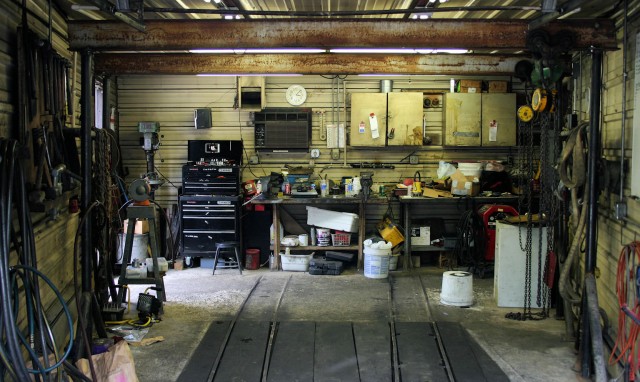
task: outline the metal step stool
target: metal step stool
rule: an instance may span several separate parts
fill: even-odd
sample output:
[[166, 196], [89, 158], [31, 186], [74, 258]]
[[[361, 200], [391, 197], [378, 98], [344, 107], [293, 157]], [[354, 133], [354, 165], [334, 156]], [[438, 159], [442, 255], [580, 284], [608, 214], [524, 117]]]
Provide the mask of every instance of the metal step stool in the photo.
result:
[[[213, 270], [212, 274], [215, 274], [220, 253], [225, 250], [229, 250], [233, 249], [236, 258], [237, 264], [237, 268], [242, 275], [242, 265], [240, 257], [240, 243], [235, 241], [229, 241], [227, 242], [222, 242], [216, 243], [216, 250], [214, 259]], [[228, 267], [223, 267], [226, 268]]]

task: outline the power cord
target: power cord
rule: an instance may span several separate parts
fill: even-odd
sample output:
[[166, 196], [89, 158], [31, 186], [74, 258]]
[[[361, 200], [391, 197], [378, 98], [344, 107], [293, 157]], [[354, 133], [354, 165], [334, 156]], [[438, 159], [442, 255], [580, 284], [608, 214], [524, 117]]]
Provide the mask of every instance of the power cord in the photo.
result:
[[[0, 176], [4, 181], [0, 186], [0, 334], [2, 340], [0, 344], [0, 368], [3, 374], [14, 380], [26, 381], [31, 379], [50, 381], [52, 372], [64, 365], [73, 349], [72, 343], [74, 338], [73, 319], [62, 295], [50, 279], [37, 269], [37, 260], [34, 234], [28, 204], [27, 190], [22, 161], [18, 160], [22, 150], [17, 141], [0, 138]], [[52, 323], [47, 316], [40, 292], [39, 281], [44, 281], [53, 292], [57, 301], [61, 306], [69, 327], [69, 341], [63, 354], [59, 354], [59, 346], [52, 332]], [[18, 227], [17, 231], [14, 222], [14, 210], [17, 214]], [[18, 263], [10, 266], [11, 259], [17, 257]], [[14, 243], [15, 257], [11, 250], [11, 243]], [[34, 366], [27, 368], [27, 362]], [[59, 370], [58, 379], [63, 374]], [[26, 306], [20, 306], [22, 301]]]

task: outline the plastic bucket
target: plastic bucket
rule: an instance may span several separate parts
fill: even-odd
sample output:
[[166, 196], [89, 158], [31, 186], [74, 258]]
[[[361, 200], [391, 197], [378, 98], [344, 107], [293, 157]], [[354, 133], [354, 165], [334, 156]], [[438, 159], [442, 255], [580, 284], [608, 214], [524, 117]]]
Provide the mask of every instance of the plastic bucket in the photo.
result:
[[391, 254], [391, 249], [374, 249], [365, 247], [364, 252], [364, 273], [365, 277], [379, 279], [388, 277], [389, 266]]
[[442, 289], [440, 296], [442, 304], [456, 306], [471, 306], [473, 303], [473, 281], [472, 274], [468, 272], [458, 271], [448, 271], [443, 274]]
[[249, 248], [245, 250], [245, 269], [250, 270], [255, 270], [259, 268], [260, 258], [260, 249], [254, 248]]
[[[130, 261], [132, 262], [136, 259], [140, 260], [140, 264], [146, 262], [147, 256], [148, 238], [148, 234], [134, 234]], [[122, 264], [126, 239], [126, 234], [122, 232], [119, 236], [118, 245], [118, 256], [116, 262], [118, 264]]]

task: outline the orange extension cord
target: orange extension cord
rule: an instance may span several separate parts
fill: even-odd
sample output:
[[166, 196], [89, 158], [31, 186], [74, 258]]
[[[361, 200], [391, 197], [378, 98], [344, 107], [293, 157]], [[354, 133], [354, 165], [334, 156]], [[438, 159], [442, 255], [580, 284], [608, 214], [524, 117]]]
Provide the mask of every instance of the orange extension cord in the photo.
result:
[[[622, 248], [618, 262], [616, 281], [616, 294], [618, 298], [620, 309], [618, 317], [618, 331], [615, 345], [612, 351], [608, 363], [613, 364], [619, 362], [629, 351], [629, 374], [632, 380], [636, 373], [638, 365], [635, 359], [635, 347], [640, 329], [640, 325], [627, 315], [624, 310], [636, 316], [636, 318], [640, 317], [640, 306], [639, 297], [636, 292], [636, 287], [637, 277], [636, 269], [629, 269], [629, 264], [632, 260], [632, 256], [635, 254], [637, 261], [634, 268], [640, 266], [640, 242], [636, 241], [626, 245]], [[629, 308], [627, 302], [629, 299], [628, 292], [633, 293], [633, 307]], [[619, 350], [619, 356], [615, 357], [616, 350]], [[630, 285], [631, 283], [631, 292], [629, 289]]]

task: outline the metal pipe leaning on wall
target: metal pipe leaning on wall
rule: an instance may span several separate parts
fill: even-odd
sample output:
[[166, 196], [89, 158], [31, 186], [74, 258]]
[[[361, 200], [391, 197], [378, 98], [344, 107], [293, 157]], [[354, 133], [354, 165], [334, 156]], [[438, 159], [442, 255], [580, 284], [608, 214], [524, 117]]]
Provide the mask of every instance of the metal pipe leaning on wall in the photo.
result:
[[[588, 201], [587, 240], [587, 250], [585, 260], [585, 275], [593, 273], [595, 269], [597, 257], [597, 229], [598, 207], [598, 172], [597, 167], [600, 156], [600, 111], [602, 80], [601, 76], [602, 66], [602, 58], [603, 54], [602, 49], [592, 48], [591, 53], [592, 61], [590, 105], [589, 157], [588, 162], [588, 186], [590, 190]], [[587, 377], [591, 374], [590, 367], [593, 356], [589, 345], [590, 341], [590, 330], [583, 330], [580, 345], [582, 356], [582, 376]], [[585, 304], [583, 304], [582, 321], [585, 324], [589, 322], [589, 315]]]
[[[594, 366], [596, 382], [603, 382], [607, 381], [607, 373], [605, 364], [604, 347], [604, 343], [602, 333], [602, 329], [600, 325], [600, 311], [598, 301], [596, 282], [595, 277], [592, 273], [588, 273], [585, 277], [584, 288], [586, 296], [589, 321], [588, 329], [591, 334], [591, 349]], [[587, 330], [586, 326], [583, 330]]]

